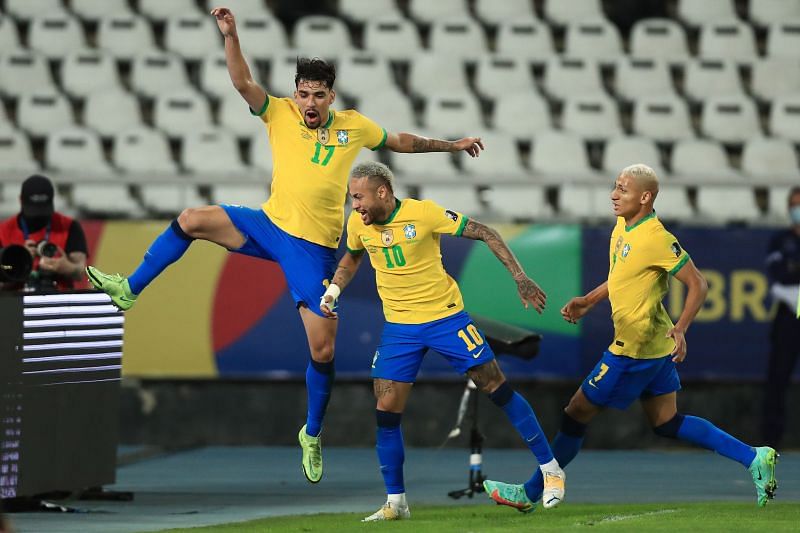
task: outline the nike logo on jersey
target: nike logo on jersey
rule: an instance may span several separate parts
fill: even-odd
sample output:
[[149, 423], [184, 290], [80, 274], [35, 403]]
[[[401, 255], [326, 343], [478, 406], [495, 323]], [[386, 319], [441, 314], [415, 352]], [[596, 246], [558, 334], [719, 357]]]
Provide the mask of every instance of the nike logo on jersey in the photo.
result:
[[475, 354], [472, 355], [474, 359], [476, 359], [481, 355], [485, 348], [486, 347], [482, 348], [481, 349], [481, 350]]

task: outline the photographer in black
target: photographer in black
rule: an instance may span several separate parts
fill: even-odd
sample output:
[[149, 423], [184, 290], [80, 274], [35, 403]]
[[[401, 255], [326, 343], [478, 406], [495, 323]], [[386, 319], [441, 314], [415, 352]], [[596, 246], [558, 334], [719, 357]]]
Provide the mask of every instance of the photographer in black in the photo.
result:
[[54, 188], [52, 183], [46, 176], [32, 175], [23, 182], [20, 197], [21, 209], [20, 213], [0, 222], [0, 250], [15, 245], [22, 245], [29, 251], [32, 258], [32, 269], [27, 281], [23, 283], [3, 283], [2, 289], [19, 289], [24, 283], [28, 288], [64, 290], [74, 288], [75, 282], [82, 279], [88, 253], [85, 235], [78, 221], [54, 211]]

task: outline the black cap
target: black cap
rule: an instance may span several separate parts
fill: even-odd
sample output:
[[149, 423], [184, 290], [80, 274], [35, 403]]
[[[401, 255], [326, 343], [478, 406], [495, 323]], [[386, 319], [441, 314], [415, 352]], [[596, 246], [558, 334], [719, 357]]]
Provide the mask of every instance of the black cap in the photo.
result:
[[53, 215], [54, 207], [54, 188], [51, 181], [47, 177], [40, 175], [32, 175], [23, 182], [21, 190], [21, 196], [22, 214], [27, 217], [40, 217]]

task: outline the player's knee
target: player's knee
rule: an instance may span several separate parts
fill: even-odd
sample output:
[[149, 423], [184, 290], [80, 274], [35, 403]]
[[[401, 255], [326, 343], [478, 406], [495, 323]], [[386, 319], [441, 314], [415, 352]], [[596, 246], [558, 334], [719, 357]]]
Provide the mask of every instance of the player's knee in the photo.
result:
[[670, 420], [658, 426], [653, 427], [654, 433], [660, 436], [673, 439], [678, 437], [678, 432], [683, 422], [684, 416], [678, 413]]
[[195, 237], [202, 227], [202, 217], [200, 214], [198, 209], [192, 208], [185, 208], [180, 214], [177, 219], [179, 227], [187, 236]]
[[334, 343], [326, 340], [322, 340], [312, 343], [309, 347], [311, 352], [311, 356], [314, 361], [326, 363], [332, 361], [334, 357]]

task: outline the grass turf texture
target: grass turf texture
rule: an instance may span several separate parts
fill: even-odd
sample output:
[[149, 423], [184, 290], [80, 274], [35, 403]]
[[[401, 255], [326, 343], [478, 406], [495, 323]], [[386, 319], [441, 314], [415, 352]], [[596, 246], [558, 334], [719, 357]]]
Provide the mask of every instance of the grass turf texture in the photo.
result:
[[246, 532], [343, 532], [404, 531], [416, 533], [432, 532], [501, 532], [531, 530], [554, 531], [572, 531], [588, 528], [593, 530], [637, 532], [714, 531], [797, 531], [800, 526], [800, 503], [771, 503], [765, 508], [757, 508], [755, 504], [723, 502], [697, 503], [610, 505], [586, 504], [571, 504], [567, 503], [555, 509], [543, 510], [540, 505], [534, 513], [524, 515], [508, 507], [452, 506], [440, 507], [412, 506], [412, 520], [396, 522], [360, 523], [361, 519], [369, 513], [324, 514], [276, 517], [244, 522], [196, 528], [162, 530], [169, 533], [190, 532], [194, 533], [207, 532], [233, 533]]

